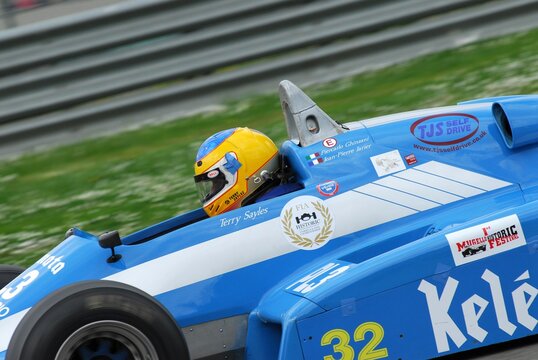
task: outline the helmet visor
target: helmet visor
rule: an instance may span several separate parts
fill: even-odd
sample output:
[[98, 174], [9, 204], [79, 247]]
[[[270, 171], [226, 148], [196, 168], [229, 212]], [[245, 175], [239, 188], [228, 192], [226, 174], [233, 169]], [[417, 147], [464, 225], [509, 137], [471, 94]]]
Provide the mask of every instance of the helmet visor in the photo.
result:
[[198, 175], [194, 177], [195, 182], [199, 195], [200, 200], [204, 204], [208, 202], [223, 189], [228, 182], [223, 172], [218, 169], [213, 169], [203, 174]]

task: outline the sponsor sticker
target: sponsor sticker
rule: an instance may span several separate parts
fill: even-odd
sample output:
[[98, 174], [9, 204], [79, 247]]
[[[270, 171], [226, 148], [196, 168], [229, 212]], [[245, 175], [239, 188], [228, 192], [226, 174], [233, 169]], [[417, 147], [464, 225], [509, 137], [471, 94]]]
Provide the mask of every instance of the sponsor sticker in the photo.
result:
[[449, 114], [442, 114], [430, 116], [420, 119], [413, 123], [410, 130], [417, 139], [424, 143], [432, 145], [439, 145], [443, 146], [456, 144], [467, 140], [477, 133], [479, 126], [479, 120], [472, 115], [460, 113], [453, 113]]
[[328, 138], [324, 140], [323, 141], [323, 146], [327, 148], [332, 148], [337, 145], [337, 140], [333, 138]]
[[412, 154], [405, 156], [405, 159], [408, 165], [412, 165], [417, 163], [417, 160], [414, 154]]
[[214, 178], [219, 175], [219, 170], [214, 170], [210, 171], [207, 175], [208, 178], [210, 179]]
[[455, 263], [457, 266], [481, 259], [513, 249], [526, 244], [525, 236], [518, 217], [516, 214], [512, 215], [481, 224], [452, 233], [446, 234]]
[[407, 169], [398, 150], [394, 150], [389, 152], [388, 152], [374, 156], [370, 158], [376, 172], [379, 177]]
[[64, 268], [66, 264], [62, 260], [63, 256], [57, 257], [51, 254], [46, 254], [35, 263], [38, 264], [50, 271], [53, 275], [57, 275]]
[[285, 237], [288, 242], [295, 247], [305, 250], [315, 250], [325, 245], [333, 237], [335, 223], [331, 211], [324, 201], [313, 196], [300, 196], [289, 201], [282, 210], [280, 216], [282, 229]]
[[317, 185], [317, 189], [318, 191], [321, 195], [329, 197], [334, 195], [338, 192], [339, 188], [339, 186], [338, 182], [331, 180], [332, 181], [327, 181], [321, 184]]
[[228, 205], [232, 202], [234, 202], [241, 198], [245, 193], [246, 192], [242, 190], [237, 192], [236, 192], [229, 196], [229, 198], [225, 200], [225, 204]]
[[[425, 295], [432, 328], [438, 353], [454, 350], [454, 344], [458, 349], [470, 339], [476, 345], [476, 341], [483, 343], [487, 338], [490, 332], [494, 333], [500, 330], [511, 337], [518, 328], [518, 336], [534, 331], [537, 324], [535, 309], [532, 305], [538, 293], [535, 280], [531, 280], [530, 271], [521, 269], [522, 273], [515, 278], [507, 278], [502, 273], [498, 274], [486, 268], [481, 275], [469, 274], [459, 280], [449, 276], [443, 288], [435, 284], [423, 279], [417, 289]], [[468, 293], [469, 297], [463, 302], [462, 296], [465, 292], [466, 287], [459, 284], [465, 282], [471, 282], [472, 286], [477, 289], [476, 293]], [[479, 321], [486, 310], [491, 312], [486, 316], [491, 319], [495, 317], [497, 321]], [[519, 264], [510, 264], [517, 267]]]
[[430, 146], [415, 144], [414, 147], [419, 150], [434, 152], [447, 152], [456, 151], [468, 147], [482, 139], [487, 134], [484, 130], [479, 133], [479, 119], [472, 115], [463, 113], [448, 113], [434, 115], [422, 118], [414, 122], [410, 127], [410, 131], [420, 142]]

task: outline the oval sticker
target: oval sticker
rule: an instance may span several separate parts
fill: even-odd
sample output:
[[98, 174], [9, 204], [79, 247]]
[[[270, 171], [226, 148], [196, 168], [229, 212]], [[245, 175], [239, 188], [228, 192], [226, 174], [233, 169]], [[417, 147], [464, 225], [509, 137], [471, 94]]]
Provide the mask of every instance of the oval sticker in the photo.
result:
[[422, 118], [414, 122], [410, 128], [411, 133], [419, 140], [424, 143], [432, 145], [453, 145], [467, 140], [476, 134], [479, 128], [479, 121], [475, 116], [462, 113], [448, 113], [435, 115]]
[[208, 171], [207, 177], [210, 179], [212, 179], [219, 175], [219, 170], [213, 170], [209, 172]]

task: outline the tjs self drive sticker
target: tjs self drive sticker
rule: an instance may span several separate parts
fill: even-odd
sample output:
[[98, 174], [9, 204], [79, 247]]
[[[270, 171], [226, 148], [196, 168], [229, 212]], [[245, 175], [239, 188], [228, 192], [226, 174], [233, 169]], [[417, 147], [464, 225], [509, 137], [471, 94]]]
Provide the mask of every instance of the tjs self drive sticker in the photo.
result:
[[414, 148], [425, 151], [432, 152], [448, 152], [460, 150], [468, 147], [477, 142], [487, 134], [484, 130], [479, 133], [480, 124], [479, 119], [472, 115], [463, 113], [448, 113], [444, 114], [439, 114], [422, 118], [416, 121], [411, 125], [410, 130], [414, 137], [422, 143], [430, 146], [415, 144]]
[[410, 130], [417, 139], [424, 143], [431, 145], [451, 145], [459, 143], [469, 139], [477, 133], [479, 126], [479, 120], [474, 116], [467, 114], [454, 113], [452, 114], [443, 114], [426, 117], [414, 122]]

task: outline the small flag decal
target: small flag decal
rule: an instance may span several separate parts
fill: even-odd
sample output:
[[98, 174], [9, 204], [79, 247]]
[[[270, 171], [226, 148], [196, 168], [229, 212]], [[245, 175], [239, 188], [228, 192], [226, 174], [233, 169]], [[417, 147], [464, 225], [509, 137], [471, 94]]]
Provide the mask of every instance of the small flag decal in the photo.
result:
[[311, 166], [313, 166], [323, 163], [323, 158], [321, 158], [319, 153], [312, 153], [314, 154], [307, 155], [306, 158], [308, 161], [309, 159], [308, 164]]

